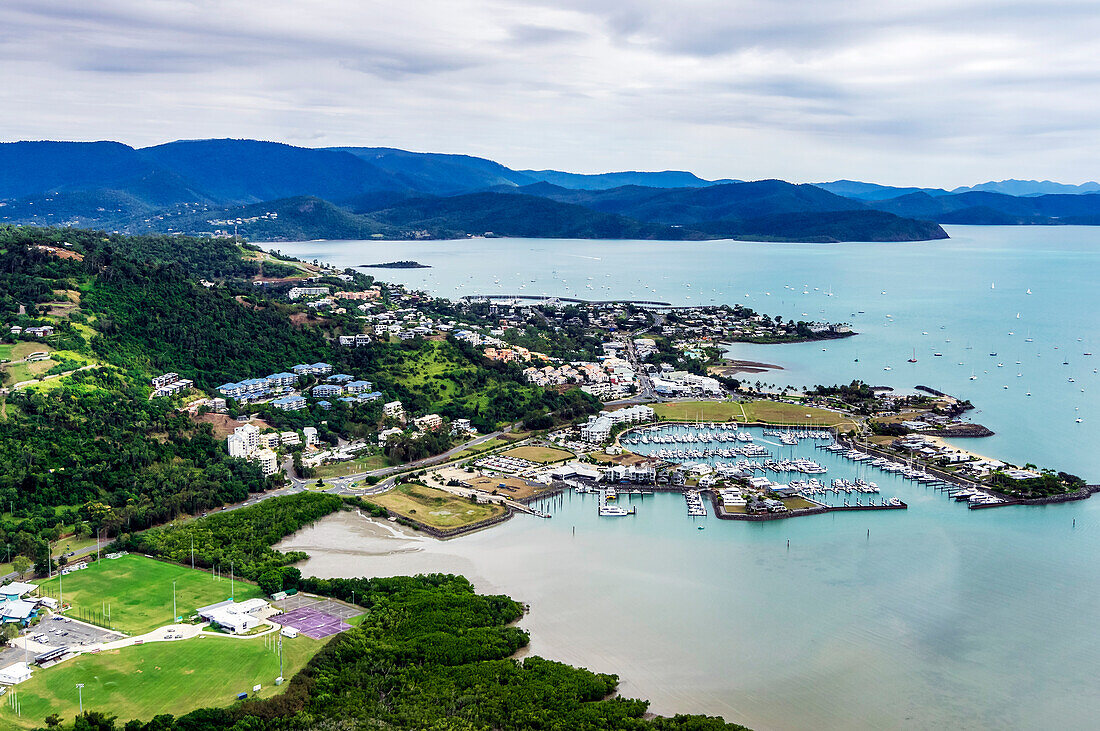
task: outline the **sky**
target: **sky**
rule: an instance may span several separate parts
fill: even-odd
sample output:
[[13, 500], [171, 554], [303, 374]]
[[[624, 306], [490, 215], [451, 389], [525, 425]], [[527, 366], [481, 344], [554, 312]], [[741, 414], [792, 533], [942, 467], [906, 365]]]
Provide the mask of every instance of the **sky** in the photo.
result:
[[138, 147], [179, 139], [230, 137], [272, 140], [312, 147], [343, 145], [384, 146], [489, 157], [511, 167], [585, 171], [686, 169], [707, 178], [782, 178], [796, 183], [845, 179], [947, 188], [1003, 178], [1050, 179], [1073, 184], [1100, 177], [1100, 67], [1094, 54], [1100, 16], [1095, 0], [467, 0], [4, 0], [0, 5], [0, 139], [116, 140]]

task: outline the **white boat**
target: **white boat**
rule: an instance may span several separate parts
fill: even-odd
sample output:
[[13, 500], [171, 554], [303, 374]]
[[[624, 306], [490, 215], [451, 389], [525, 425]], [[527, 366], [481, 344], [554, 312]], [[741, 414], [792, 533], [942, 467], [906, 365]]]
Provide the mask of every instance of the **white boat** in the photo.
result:
[[599, 517], [623, 517], [632, 514], [632, 512], [616, 505], [606, 506], [607, 505], [599, 507]]

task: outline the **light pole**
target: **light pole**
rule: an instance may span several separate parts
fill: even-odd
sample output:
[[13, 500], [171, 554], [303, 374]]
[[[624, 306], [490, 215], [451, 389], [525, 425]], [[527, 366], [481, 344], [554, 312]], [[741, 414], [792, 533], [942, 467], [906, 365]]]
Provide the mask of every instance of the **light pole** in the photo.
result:
[[85, 685], [83, 683], [79, 683], [75, 685], [78, 690], [78, 697], [80, 713], [83, 714], [82, 699], [82, 689]]
[[177, 615], [176, 606], [176, 582], [174, 579], [172, 583], [173, 591], [173, 609], [172, 618], [173, 624], [176, 620]]

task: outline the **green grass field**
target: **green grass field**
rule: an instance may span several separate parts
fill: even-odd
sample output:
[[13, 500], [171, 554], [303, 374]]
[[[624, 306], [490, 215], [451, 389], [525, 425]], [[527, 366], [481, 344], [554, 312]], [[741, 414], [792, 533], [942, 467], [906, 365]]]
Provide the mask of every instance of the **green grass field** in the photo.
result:
[[[87, 569], [38, 583], [47, 596], [58, 597], [59, 581], [63, 583], [64, 601], [72, 605], [71, 616], [80, 617], [79, 611], [99, 613], [105, 603], [110, 603], [112, 627], [131, 634], [141, 634], [172, 622], [172, 585], [175, 580], [176, 603], [178, 615], [188, 616], [200, 607], [230, 598], [229, 566], [225, 567], [225, 580], [214, 581], [209, 573], [178, 566], [131, 554], [114, 560], [104, 559], [94, 563]], [[237, 600], [263, 596], [260, 590], [252, 585], [237, 580], [234, 593]]]
[[[274, 680], [279, 674], [279, 656], [272, 651], [269, 638], [241, 639], [213, 635], [175, 642], [158, 642], [80, 657], [45, 670], [35, 670], [32, 679], [16, 686], [22, 715], [18, 718], [6, 702], [0, 705], [0, 727], [40, 728], [45, 717], [55, 712], [70, 721], [78, 712], [77, 683], [84, 683], [83, 702], [85, 710], [101, 710], [120, 719], [120, 725], [130, 719], [148, 720], [159, 714], [181, 715], [198, 708], [229, 705], [235, 702], [237, 692], [251, 692], [253, 685], [262, 684], [261, 697], [274, 695], [285, 687], [275, 687]], [[283, 640], [283, 675], [291, 678], [326, 641], [301, 636]]]
[[508, 456], [545, 464], [565, 460], [575, 456], [570, 452], [552, 448], [533, 446], [521, 446], [506, 451], [501, 454], [504, 456]]
[[52, 352], [54, 348], [43, 343], [30, 341], [21, 341], [11, 344], [0, 344], [0, 359], [15, 360], [21, 360], [31, 353], [41, 351]]
[[475, 504], [469, 500], [441, 490], [420, 485], [407, 483], [380, 495], [370, 497], [370, 501], [407, 517], [437, 528], [448, 529], [466, 525], [500, 515], [505, 512], [505, 508], [499, 505]]
[[323, 478], [342, 477], [348, 475], [361, 473], [392, 466], [392, 461], [382, 454], [369, 454], [349, 461], [318, 466], [315, 470], [316, 476]]
[[730, 401], [690, 401], [652, 404], [653, 408], [659, 417], [663, 419], [689, 421], [697, 420], [708, 421], [727, 421], [731, 420], [783, 424], [829, 426], [850, 424], [851, 420], [840, 414], [823, 409], [793, 404], [768, 401], [753, 401], [744, 404]]

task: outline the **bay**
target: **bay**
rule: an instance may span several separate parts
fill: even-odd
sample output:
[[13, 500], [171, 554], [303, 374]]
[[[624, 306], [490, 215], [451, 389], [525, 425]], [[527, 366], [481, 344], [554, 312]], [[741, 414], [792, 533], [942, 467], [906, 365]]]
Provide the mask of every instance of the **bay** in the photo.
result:
[[[875, 480], [909, 504], [908, 511], [834, 514], [760, 524], [689, 518], [680, 495], [646, 496], [634, 518], [599, 519], [592, 496], [567, 495], [551, 505], [553, 519], [515, 518], [502, 526], [447, 542], [402, 535], [350, 513], [327, 519], [283, 542], [312, 554], [302, 571], [322, 576], [391, 575], [422, 571], [451, 571], [469, 576], [481, 590], [507, 593], [532, 605], [522, 624], [532, 635], [531, 652], [623, 676], [622, 693], [651, 699], [655, 712], [709, 712], [758, 728], [1089, 728], [1100, 710], [1093, 677], [1100, 664], [1100, 582], [1092, 565], [1100, 551], [1100, 499], [1057, 506], [968, 511], [925, 487]], [[860, 336], [822, 344], [733, 347], [734, 355], [782, 364], [787, 369], [751, 377], [777, 383], [843, 382], [856, 378], [905, 390], [922, 383], [975, 401], [979, 419], [998, 434], [970, 445], [984, 454], [1071, 470], [1094, 482], [1100, 469], [1092, 425], [1100, 414], [1089, 355], [1096, 337], [1098, 295], [1090, 282], [1100, 260], [1100, 229], [949, 227], [950, 241], [911, 244], [778, 245], [735, 242], [608, 242], [487, 239], [455, 242], [312, 242], [278, 245], [285, 253], [345, 265], [413, 258], [433, 269], [369, 271], [379, 277], [449, 296], [498, 292], [665, 300], [676, 304], [742, 302], [769, 314], [851, 322]], [[830, 463], [830, 479], [854, 467]]]

